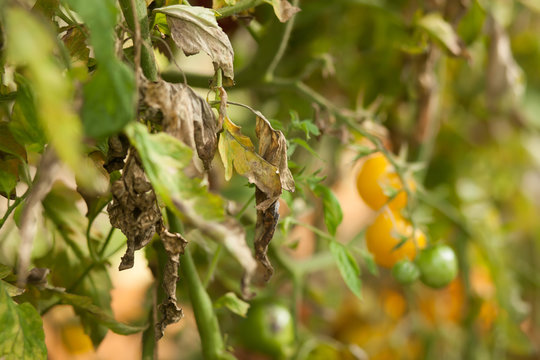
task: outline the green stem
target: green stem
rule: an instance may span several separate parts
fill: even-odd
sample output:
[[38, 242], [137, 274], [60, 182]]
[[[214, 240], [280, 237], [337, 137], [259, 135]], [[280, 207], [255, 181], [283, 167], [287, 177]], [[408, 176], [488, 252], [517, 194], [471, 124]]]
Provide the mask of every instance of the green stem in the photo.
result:
[[[188, 289], [201, 341], [203, 356], [206, 360], [222, 359], [226, 358], [233, 359], [232, 355], [226, 353], [217, 318], [214, 311], [212, 302], [205, 288], [198, 275], [197, 270], [190, 253], [189, 247], [187, 247], [180, 261], [180, 266], [183, 277]], [[176, 232], [181, 231], [182, 225], [179, 220], [168, 208], [167, 215], [171, 231]]]
[[[271, 80], [273, 78], [275, 70], [277, 66], [281, 60], [284, 54], [287, 47], [294, 24], [296, 18], [297, 17], [293, 15], [287, 22], [278, 48], [265, 74], [265, 79]], [[292, 6], [297, 7], [299, 0], [293, 0]]]
[[238, 212], [235, 216], [236, 219], [240, 220], [243, 214], [247, 209], [255, 198], [255, 193], [253, 193], [243, 206]]
[[[135, 12], [137, 15], [137, 20], [140, 27], [141, 43], [141, 58], [140, 65], [145, 76], [147, 78], [152, 81], [157, 81], [158, 78], [157, 69], [150, 36], [150, 29], [146, 4], [145, 0], [135, 0]], [[135, 34], [136, 30], [135, 19], [134, 21], [133, 10], [131, 6], [133, 0], [119, 0], [120, 6], [129, 28]]]
[[210, 282], [213, 277], [222, 252], [223, 246], [221, 242], [220, 244], [218, 244], [215, 252], [213, 256], [206, 275], [203, 281], [203, 285], [206, 289], [207, 288]]
[[257, 6], [265, 2], [262, 0], [242, 0], [231, 6], [220, 8], [222, 9], [215, 10], [217, 15], [215, 18], [220, 19], [234, 15], [238, 13]]
[[293, 218], [290, 218], [289, 221], [294, 224], [297, 225], [304, 227], [310, 230], [314, 233], [325, 239], [330, 241], [334, 241], [335, 239], [334, 237], [311, 225], [297, 220]]
[[7, 209], [4, 215], [0, 221], [0, 229], [2, 228], [4, 224], [7, 220], [10, 215], [15, 209], [28, 195], [30, 191], [30, 187], [24, 194], [17, 198], [15, 200]]

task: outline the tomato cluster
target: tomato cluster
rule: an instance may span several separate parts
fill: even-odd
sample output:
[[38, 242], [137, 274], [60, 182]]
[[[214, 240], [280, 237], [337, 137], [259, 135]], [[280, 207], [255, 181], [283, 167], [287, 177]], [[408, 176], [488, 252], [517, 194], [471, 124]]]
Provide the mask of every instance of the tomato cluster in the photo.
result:
[[[381, 266], [392, 269], [393, 276], [402, 284], [410, 284], [420, 278], [423, 283], [434, 288], [440, 288], [446, 286], [456, 277], [458, 269], [455, 253], [450, 247], [443, 245], [434, 246], [427, 248], [426, 235], [419, 229], [415, 229], [409, 221], [402, 216], [400, 211], [407, 205], [407, 193], [404, 188], [402, 179], [383, 153], [377, 152], [366, 160], [358, 174], [356, 183], [358, 192], [366, 204], [379, 213], [373, 223], [366, 230], [366, 244], [368, 249], [372, 254], [376, 263]], [[412, 178], [405, 179], [409, 191], [415, 191], [416, 185]]]

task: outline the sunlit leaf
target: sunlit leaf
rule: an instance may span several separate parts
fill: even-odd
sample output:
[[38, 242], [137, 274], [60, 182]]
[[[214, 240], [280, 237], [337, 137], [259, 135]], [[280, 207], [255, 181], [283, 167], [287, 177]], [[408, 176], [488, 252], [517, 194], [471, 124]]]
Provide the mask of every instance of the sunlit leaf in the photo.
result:
[[32, 85], [36, 101], [36, 107], [39, 121], [44, 130], [50, 142], [54, 147], [59, 157], [73, 170], [83, 185], [91, 188], [94, 182], [96, 174], [83, 160], [82, 137], [82, 126], [73, 106], [73, 87], [69, 79], [52, 56], [55, 49], [55, 40], [51, 30], [43, 25], [31, 14], [19, 8], [9, 8], [6, 13], [7, 53], [8, 60], [13, 63], [26, 66], [29, 74], [28, 78]]
[[172, 38], [180, 49], [181, 48], [186, 55], [192, 55], [202, 51], [208, 54], [212, 59], [215, 65], [223, 70], [224, 75], [230, 79], [234, 79], [233, 61], [234, 53], [229, 39], [217, 23], [214, 11], [210, 9], [197, 6], [175, 5], [159, 8], [153, 10], [154, 12], [166, 14]]
[[0, 358], [7, 360], [32, 360], [47, 359], [47, 350], [45, 344], [45, 339], [41, 317], [34, 307], [28, 303], [16, 304], [9, 295], [6, 289], [3, 281], [0, 281], [0, 321], [2, 325], [0, 328]]
[[348, 249], [342, 244], [336, 241], [330, 241], [329, 247], [342, 277], [349, 288], [358, 298], [362, 298], [361, 290], [362, 286], [360, 275], [360, 269], [356, 261]]

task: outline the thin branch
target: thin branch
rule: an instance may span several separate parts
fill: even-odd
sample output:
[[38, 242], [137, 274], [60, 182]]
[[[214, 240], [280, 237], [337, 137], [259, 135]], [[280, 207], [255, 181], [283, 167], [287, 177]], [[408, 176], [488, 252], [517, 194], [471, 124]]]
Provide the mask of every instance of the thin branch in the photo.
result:
[[[281, 39], [281, 41], [272, 61], [269, 66], [267, 70], [265, 75], [264, 75], [266, 79], [272, 79], [276, 68], [283, 56], [287, 47], [294, 24], [297, 15], [293, 15], [288, 21], [285, 26], [285, 29]], [[292, 4], [293, 8], [298, 6], [299, 0], [293, 0]]]
[[138, 90], [138, 85], [140, 78], [141, 67], [140, 63], [141, 57], [141, 27], [138, 19], [135, 0], [131, 0], [131, 9], [133, 18], [135, 19], [134, 24], [134, 36], [133, 40], [134, 46], [134, 59], [135, 69], [137, 88]]
[[21, 288], [25, 288], [34, 237], [36, 232], [36, 219], [39, 204], [50, 190], [57, 176], [59, 164], [57, 157], [52, 148], [48, 147], [42, 157], [38, 166], [37, 172], [32, 185], [29, 191], [28, 197], [21, 213], [20, 228], [20, 233], [21, 239], [19, 247], [19, 256], [17, 286]]
[[23, 200], [29, 195], [30, 189], [30, 187], [24, 194], [17, 198], [15, 200], [7, 209], [4, 215], [0, 221], [0, 229], [1, 229], [7, 220], [10, 215]]
[[262, 0], [242, 0], [244, 1], [239, 1], [234, 5], [215, 10], [217, 19], [221, 19], [227, 17], [232, 16], [238, 13], [260, 5], [265, 2]]

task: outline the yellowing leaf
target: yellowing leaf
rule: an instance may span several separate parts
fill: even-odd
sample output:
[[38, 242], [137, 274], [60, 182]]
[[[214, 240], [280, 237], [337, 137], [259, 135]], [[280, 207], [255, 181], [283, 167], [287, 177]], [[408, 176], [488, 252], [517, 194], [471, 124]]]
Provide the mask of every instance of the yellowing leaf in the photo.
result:
[[216, 20], [214, 11], [210, 9], [197, 6], [174, 5], [158, 8], [152, 11], [166, 14], [172, 38], [178, 46], [187, 56], [199, 53], [201, 51], [205, 52], [212, 58], [214, 65], [222, 69], [225, 76], [233, 80], [234, 77], [233, 63], [234, 53], [228, 37], [219, 26]]
[[45, 337], [40, 316], [36, 309], [28, 303], [18, 304], [13, 301], [5, 288], [4, 282], [0, 280], [0, 321], [2, 325], [0, 327], [0, 358], [7, 360], [34, 360], [47, 359], [47, 350], [45, 344]]
[[225, 169], [227, 179], [231, 179], [233, 167], [238, 174], [247, 178], [249, 182], [254, 184], [272, 199], [277, 200], [281, 193], [281, 183], [277, 167], [268, 162], [255, 152], [254, 146], [249, 138], [240, 133], [239, 128], [226, 117], [223, 124], [224, 130], [220, 137], [218, 147]]

